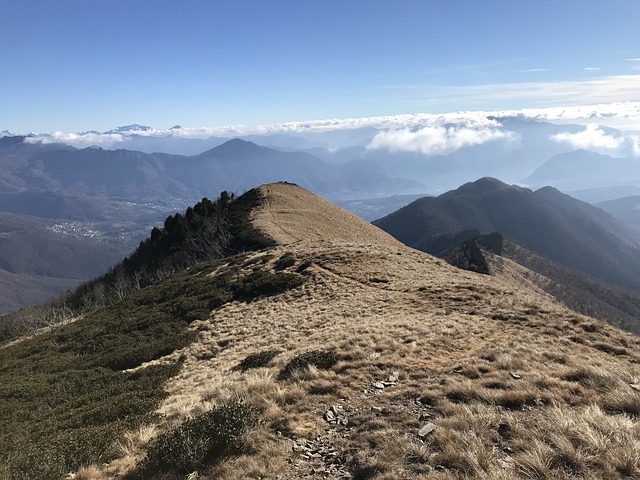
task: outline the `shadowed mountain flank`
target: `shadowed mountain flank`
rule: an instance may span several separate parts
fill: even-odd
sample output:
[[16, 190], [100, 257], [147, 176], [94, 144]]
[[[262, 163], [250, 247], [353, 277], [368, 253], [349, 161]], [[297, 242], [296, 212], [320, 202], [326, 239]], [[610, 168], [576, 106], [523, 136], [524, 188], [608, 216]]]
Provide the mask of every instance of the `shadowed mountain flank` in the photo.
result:
[[499, 232], [511, 238], [528, 249], [550, 260], [624, 288], [640, 290], [640, 235], [611, 215], [598, 208], [570, 197], [551, 187], [545, 187], [534, 192], [528, 189], [513, 185], [507, 185], [495, 179], [483, 178], [436, 197], [423, 198], [373, 223], [408, 245], [420, 249], [431, 242], [432, 237], [440, 235], [475, 229], [484, 234]]

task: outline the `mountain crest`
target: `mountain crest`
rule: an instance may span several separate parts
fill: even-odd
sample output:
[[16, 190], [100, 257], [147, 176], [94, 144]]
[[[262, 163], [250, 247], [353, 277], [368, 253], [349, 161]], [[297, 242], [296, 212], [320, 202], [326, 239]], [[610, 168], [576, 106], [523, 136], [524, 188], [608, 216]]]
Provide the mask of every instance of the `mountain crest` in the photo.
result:
[[274, 150], [267, 147], [260, 146], [253, 142], [238, 138], [234, 138], [199, 155], [202, 157], [239, 158], [245, 158], [268, 152], [273, 152]]
[[282, 245], [306, 241], [340, 241], [354, 243], [400, 246], [400, 242], [378, 228], [317, 195], [294, 184], [282, 182], [263, 185], [258, 189], [263, 199], [252, 215], [254, 226]]
[[515, 191], [529, 191], [528, 189], [515, 185], [510, 185], [492, 177], [484, 177], [475, 181], [466, 183], [455, 190], [446, 193], [443, 195], [453, 195], [462, 194], [466, 195], [471, 194], [485, 194], [494, 191], [512, 190]]

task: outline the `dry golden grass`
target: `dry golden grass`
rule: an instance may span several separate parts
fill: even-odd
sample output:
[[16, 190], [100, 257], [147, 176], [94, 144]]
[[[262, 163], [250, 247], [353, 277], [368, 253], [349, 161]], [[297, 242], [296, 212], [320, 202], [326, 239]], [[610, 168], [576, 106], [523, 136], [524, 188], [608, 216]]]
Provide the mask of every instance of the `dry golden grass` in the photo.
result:
[[[172, 356], [184, 359], [183, 371], [166, 385], [169, 396], [159, 409], [158, 431], [162, 431], [230, 399], [242, 398], [261, 412], [260, 426], [250, 434], [243, 453], [197, 474], [200, 479], [293, 478], [340, 478], [340, 471], [361, 479], [421, 478], [452, 479], [640, 478], [640, 393], [629, 386], [640, 380], [639, 338], [563, 308], [533, 288], [454, 269], [443, 262], [371, 234], [372, 243], [359, 243], [350, 238], [315, 243], [307, 225], [296, 230], [296, 221], [285, 215], [286, 199], [281, 198], [255, 220], [271, 233], [278, 228], [286, 244], [247, 256], [269, 269], [285, 254], [291, 254], [296, 262], [286, 270], [292, 272], [304, 264], [305, 285], [281, 295], [257, 299], [250, 303], [232, 302], [191, 325], [200, 332], [197, 342]], [[334, 349], [342, 360], [328, 371], [309, 368], [286, 380], [277, 380], [280, 369], [296, 354], [316, 349]], [[120, 442], [119, 458], [96, 471], [115, 479], [126, 471], [146, 441], [133, 433]], [[267, 367], [240, 372], [234, 369], [247, 355], [270, 349], [281, 351]], [[335, 453], [308, 457], [293, 448], [300, 439], [334, 449]], [[340, 405], [348, 425], [330, 424], [322, 417], [331, 405]], [[422, 438], [417, 432], [429, 421], [437, 428]], [[380, 389], [374, 385], [398, 377]], [[304, 202], [295, 209], [304, 213]]]

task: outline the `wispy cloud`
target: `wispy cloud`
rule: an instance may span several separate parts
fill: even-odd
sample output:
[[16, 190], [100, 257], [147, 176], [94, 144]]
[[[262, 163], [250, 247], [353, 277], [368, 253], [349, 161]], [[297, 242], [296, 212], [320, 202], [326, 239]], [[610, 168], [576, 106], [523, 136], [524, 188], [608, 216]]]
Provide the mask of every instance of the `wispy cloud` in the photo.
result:
[[550, 82], [527, 82], [503, 84], [491, 84], [450, 87], [444, 92], [450, 95], [462, 95], [468, 98], [477, 98], [486, 101], [521, 101], [534, 102], [544, 105], [578, 105], [587, 103], [601, 103], [635, 101], [640, 101], [640, 75], [631, 74], [625, 75], [599, 77], [586, 80]]
[[531, 68], [529, 69], [524, 69], [518, 70], [518, 72], [523, 73], [529, 73], [542, 72], [546, 72], [550, 70], [547, 68]]
[[599, 67], [584, 67], [583, 71], [601, 71], [601, 68]]
[[447, 154], [465, 147], [483, 144], [492, 141], [509, 139], [513, 138], [513, 133], [495, 128], [441, 127], [424, 127], [416, 129], [408, 128], [381, 131], [374, 138], [368, 147], [370, 149], [387, 149], [391, 151], [403, 151], [418, 152], [428, 155]]

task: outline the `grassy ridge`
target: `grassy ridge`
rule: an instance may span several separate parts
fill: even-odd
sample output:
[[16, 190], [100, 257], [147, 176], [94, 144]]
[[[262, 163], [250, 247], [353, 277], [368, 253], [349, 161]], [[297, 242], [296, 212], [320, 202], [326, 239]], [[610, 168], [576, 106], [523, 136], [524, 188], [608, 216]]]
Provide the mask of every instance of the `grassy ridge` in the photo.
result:
[[37, 337], [0, 350], [0, 408], [3, 413], [0, 423], [0, 477], [10, 479], [57, 479], [85, 464], [106, 461], [110, 454], [109, 447], [122, 431], [150, 420], [149, 415], [164, 397], [162, 384], [177, 373], [179, 365], [154, 366], [133, 371], [125, 371], [167, 354], [190, 343], [195, 335], [186, 328], [191, 320], [207, 316], [211, 310], [233, 300], [249, 301], [258, 296], [276, 294], [302, 284], [302, 277], [294, 274], [256, 270], [245, 276], [238, 275], [242, 257], [217, 276], [206, 275], [221, 265], [217, 262], [172, 277], [157, 285], [131, 295], [119, 304], [96, 312], [83, 319]]

